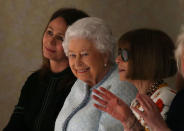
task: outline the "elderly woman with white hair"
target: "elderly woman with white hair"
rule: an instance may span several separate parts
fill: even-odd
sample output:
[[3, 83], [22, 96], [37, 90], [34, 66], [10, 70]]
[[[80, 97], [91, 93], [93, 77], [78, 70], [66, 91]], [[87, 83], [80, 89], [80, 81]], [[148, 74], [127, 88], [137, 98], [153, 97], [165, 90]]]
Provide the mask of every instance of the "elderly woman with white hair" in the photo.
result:
[[176, 86], [178, 90], [178, 92], [175, 97], [172, 103], [169, 111], [167, 116], [167, 120], [166, 121], [169, 128], [173, 131], [184, 131], [184, 98], [184, 28], [181, 33], [178, 37], [177, 42], [177, 46], [175, 52], [175, 56], [177, 61], [178, 69], [177, 85]]
[[115, 58], [115, 51], [116, 47], [115, 40], [110, 30], [103, 20], [93, 17], [87, 17], [76, 22], [67, 29], [64, 42], [63, 41], [64, 50], [69, 59], [69, 64], [71, 69], [74, 74], [78, 79], [73, 86], [70, 93], [65, 101], [64, 105], [59, 114], [56, 121], [55, 126], [55, 131], [95, 131], [123, 131], [123, 127], [121, 123], [117, 120], [116, 120], [106, 113], [99, 110], [94, 107], [94, 101], [92, 98], [92, 90], [97, 89], [101, 86], [109, 90], [124, 100], [129, 105], [136, 95], [137, 91], [135, 87], [131, 84], [127, 82], [121, 82], [119, 79], [117, 67], [114, 62]]

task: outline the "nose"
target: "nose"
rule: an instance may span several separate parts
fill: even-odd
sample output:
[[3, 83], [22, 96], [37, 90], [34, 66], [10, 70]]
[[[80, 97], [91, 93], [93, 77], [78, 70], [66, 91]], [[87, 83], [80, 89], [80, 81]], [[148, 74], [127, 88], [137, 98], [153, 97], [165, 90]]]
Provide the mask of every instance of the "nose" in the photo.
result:
[[82, 63], [80, 55], [78, 55], [75, 60], [75, 66], [78, 67], [82, 65]]
[[118, 55], [115, 61], [118, 65], [122, 60], [120, 55]]
[[53, 36], [49, 37], [48, 41], [49, 39], [49, 44], [54, 45], [56, 44], [56, 40], [54, 36]]

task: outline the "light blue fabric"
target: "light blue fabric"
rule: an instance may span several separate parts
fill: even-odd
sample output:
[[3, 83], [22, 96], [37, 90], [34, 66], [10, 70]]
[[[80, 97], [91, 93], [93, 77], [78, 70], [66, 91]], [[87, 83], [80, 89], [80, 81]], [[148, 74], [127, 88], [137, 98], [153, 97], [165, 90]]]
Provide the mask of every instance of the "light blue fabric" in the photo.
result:
[[97, 90], [99, 86], [106, 88], [122, 99], [129, 105], [130, 105], [132, 100], [136, 97], [137, 90], [131, 83], [125, 82], [120, 81], [119, 78], [117, 67], [114, 67], [104, 78], [103, 80], [102, 80], [95, 86], [90, 89], [83, 81], [79, 80], [77, 80], [73, 86], [71, 91], [66, 100], [63, 107], [60, 112], [56, 120], [55, 127], [55, 131], [67, 131], [123, 131], [123, 127], [121, 123], [117, 120], [111, 117], [111, 116], [104, 112], [100, 111], [93, 106], [95, 102], [92, 98], [92, 88], [97, 88]]

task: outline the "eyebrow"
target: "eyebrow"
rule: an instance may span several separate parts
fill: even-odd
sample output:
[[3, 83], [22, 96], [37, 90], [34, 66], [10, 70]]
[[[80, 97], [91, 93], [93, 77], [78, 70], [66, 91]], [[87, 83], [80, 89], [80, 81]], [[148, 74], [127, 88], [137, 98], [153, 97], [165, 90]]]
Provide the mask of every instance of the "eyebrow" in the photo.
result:
[[[88, 49], [83, 49], [79, 52], [90, 51], [89, 49]], [[70, 50], [67, 51], [70, 52], [74, 52], [76, 51]]]
[[61, 33], [56, 33], [59, 35], [65, 36], [65, 34]]
[[54, 29], [50, 26], [47, 27], [53, 30]]

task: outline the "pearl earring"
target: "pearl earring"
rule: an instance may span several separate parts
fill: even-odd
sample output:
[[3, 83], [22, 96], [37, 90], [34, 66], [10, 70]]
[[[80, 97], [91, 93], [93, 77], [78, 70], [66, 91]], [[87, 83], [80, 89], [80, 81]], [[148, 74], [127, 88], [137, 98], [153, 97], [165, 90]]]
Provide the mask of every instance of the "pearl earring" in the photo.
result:
[[105, 69], [107, 66], [107, 64], [104, 64]]

